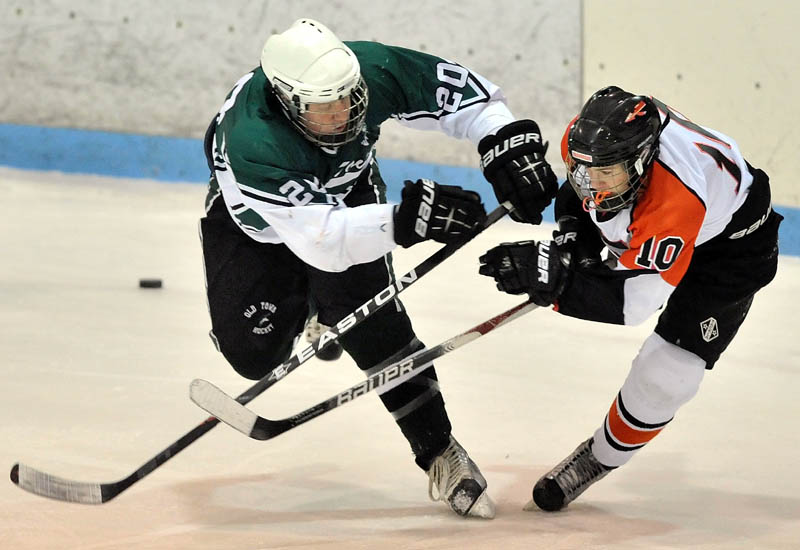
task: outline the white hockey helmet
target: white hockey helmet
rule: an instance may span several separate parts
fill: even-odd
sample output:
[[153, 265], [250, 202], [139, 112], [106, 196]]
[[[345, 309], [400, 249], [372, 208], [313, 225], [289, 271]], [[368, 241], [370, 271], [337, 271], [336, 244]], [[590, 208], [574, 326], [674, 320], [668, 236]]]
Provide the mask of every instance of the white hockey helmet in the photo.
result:
[[[314, 20], [304, 18], [296, 21], [284, 32], [270, 36], [262, 49], [260, 64], [288, 118], [307, 139], [320, 146], [338, 146], [355, 139], [364, 128], [368, 95], [366, 86], [361, 75], [359, 62], [354, 53], [325, 26]], [[333, 104], [326, 108], [315, 107], [321, 104]], [[326, 113], [320, 118], [319, 111]]]

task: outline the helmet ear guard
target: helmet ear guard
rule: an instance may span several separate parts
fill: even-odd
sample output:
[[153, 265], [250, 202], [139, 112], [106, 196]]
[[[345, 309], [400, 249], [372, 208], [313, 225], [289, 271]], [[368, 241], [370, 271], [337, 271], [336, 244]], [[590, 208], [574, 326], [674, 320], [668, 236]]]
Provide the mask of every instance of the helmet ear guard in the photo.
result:
[[[298, 20], [288, 29], [282, 33], [270, 36], [264, 46], [261, 56], [261, 67], [284, 113], [303, 136], [319, 146], [339, 146], [355, 139], [364, 130], [368, 97], [368, 91], [360, 72], [360, 66], [355, 54], [326, 27], [317, 21], [306, 18]], [[343, 129], [311, 120], [309, 105], [332, 103], [344, 99], [341, 109], [348, 111]]]
[[[567, 176], [574, 190], [583, 200], [585, 210], [593, 209], [603, 212], [617, 212], [633, 202], [647, 183], [652, 166], [658, 155], [660, 133], [669, 120], [668, 114], [663, 124], [657, 106], [651, 98], [644, 96], [636, 96], [617, 87], [611, 86], [597, 91], [587, 102], [568, 133], [568, 151]], [[610, 184], [606, 178], [613, 170], [616, 177]], [[618, 177], [624, 173], [625, 179]]]

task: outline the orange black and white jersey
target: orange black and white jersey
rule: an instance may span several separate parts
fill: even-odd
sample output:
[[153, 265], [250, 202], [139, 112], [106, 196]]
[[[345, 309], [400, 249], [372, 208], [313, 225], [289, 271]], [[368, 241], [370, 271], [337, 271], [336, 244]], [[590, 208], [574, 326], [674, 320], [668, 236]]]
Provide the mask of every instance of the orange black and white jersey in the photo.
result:
[[[654, 98], [663, 122], [668, 119], [659, 138], [660, 148], [649, 180], [635, 202], [621, 211], [611, 214], [590, 210], [588, 214], [608, 252], [605, 271], [576, 275], [571, 287], [559, 300], [558, 309], [564, 314], [594, 320], [631, 325], [645, 321], [666, 302], [689, 269], [696, 248], [722, 239], [735, 240], [755, 231], [766, 220], [771, 209], [768, 179], [762, 172], [751, 167], [745, 160], [736, 142], [718, 131], [698, 125]], [[572, 122], [562, 140], [562, 157], [567, 161], [567, 138]]]

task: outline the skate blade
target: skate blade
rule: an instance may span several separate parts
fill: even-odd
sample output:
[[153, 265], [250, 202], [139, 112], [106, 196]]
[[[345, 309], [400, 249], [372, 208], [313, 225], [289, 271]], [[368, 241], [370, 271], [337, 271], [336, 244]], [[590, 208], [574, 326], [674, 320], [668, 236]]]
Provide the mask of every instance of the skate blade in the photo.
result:
[[539, 508], [532, 499], [526, 503], [523, 507], [523, 511], [537, 511], [540, 509]]
[[468, 517], [477, 517], [485, 519], [492, 519], [495, 517], [496, 511], [495, 505], [485, 490], [479, 497], [468, 513]]

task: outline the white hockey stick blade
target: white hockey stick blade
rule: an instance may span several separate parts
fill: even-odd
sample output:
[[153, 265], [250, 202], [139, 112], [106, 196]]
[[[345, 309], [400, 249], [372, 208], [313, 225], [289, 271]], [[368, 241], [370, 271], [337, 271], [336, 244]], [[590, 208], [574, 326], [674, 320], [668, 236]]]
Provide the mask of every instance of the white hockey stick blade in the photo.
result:
[[106, 501], [103, 497], [101, 485], [97, 483], [77, 482], [45, 473], [23, 464], [15, 464], [12, 469], [11, 476], [12, 481], [26, 491], [45, 497], [63, 501], [87, 504], [101, 504]]
[[[526, 301], [482, 323], [431, 348], [424, 348], [405, 358], [384, 367], [379, 371], [374, 373], [365, 381], [356, 385], [293, 416], [278, 420], [271, 420], [255, 414], [243, 404], [206, 381], [198, 379], [193, 382], [190, 393], [192, 401], [216, 418], [254, 439], [263, 441], [274, 437], [374, 390], [380, 392], [392, 388], [428, 367], [434, 360], [482, 336], [538, 307], [535, 303]], [[208, 387], [214, 389], [207, 392]]]
[[[259, 415], [247, 408], [239, 405], [237, 401], [213, 384], [203, 379], [194, 379], [190, 386], [190, 397], [193, 402], [211, 414], [240, 432], [247, 434], [251, 432]], [[230, 407], [231, 402], [236, 403], [237, 407]]]

